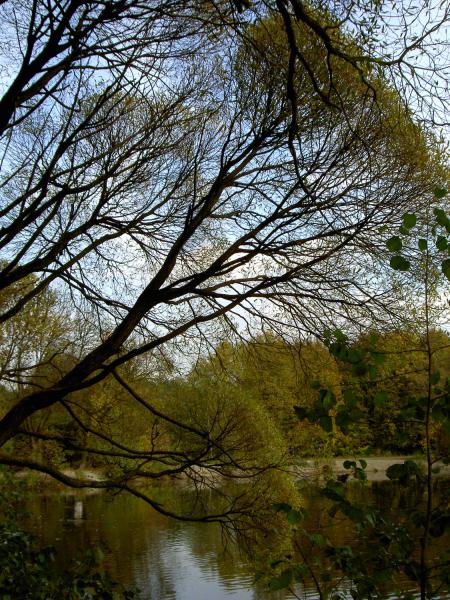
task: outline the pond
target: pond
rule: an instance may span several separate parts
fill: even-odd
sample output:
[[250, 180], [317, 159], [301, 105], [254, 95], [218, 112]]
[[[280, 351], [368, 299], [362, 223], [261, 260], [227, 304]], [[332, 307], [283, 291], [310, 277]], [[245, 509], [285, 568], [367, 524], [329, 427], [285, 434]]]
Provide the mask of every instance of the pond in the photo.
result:
[[[137, 499], [124, 494], [86, 493], [35, 493], [28, 495], [24, 507], [30, 514], [29, 524], [42, 541], [57, 546], [61, 568], [86, 548], [102, 549], [102, 563], [114, 579], [140, 589], [142, 599], [147, 600], [285, 600], [294, 597], [287, 592], [268, 592], [267, 587], [254, 584], [254, 573], [250, 559], [243, 554], [236, 545], [229, 543], [225, 548], [220, 528], [217, 524], [194, 524], [175, 521], [162, 516]], [[382, 509], [404, 508], [411, 500], [389, 482], [372, 482], [364, 492], [370, 502]], [[309, 502], [313, 528], [320, 522], [323, 508], [315, 499]], [[335, 525], [335, 538], [342, 542], [349, 538], [345, 521], [338, 520]], [[314, 599], [318, 596], [311, 581], [311, 585], [295, 590], [300, 598]], [[186, 490], [173, 488], [171, 493], [186, 494]], [[440, 598], [450, 598], [450, 594], [444, 595]], [[307, 493], [304, 504], [308, 504]], [[406, 588], [412, 584], [405, 582]]]

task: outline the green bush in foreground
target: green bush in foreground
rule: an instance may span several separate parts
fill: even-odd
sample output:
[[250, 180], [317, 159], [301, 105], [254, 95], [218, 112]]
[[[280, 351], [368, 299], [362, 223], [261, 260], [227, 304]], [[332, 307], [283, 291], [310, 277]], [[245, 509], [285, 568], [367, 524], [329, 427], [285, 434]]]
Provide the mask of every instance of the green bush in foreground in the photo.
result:
[[59, 600], [63, 598], [69, 600], [129, 600], [138, 598], [137, 593], [123, 588], [123, 586], [113, 581], [108, 574], [103, 571], [91, 549], [87, 549], [82, 557], [72, 562], [70, 568], [61, 573], [56, 560], [56, 549], [52, 546], [42, 546], [37, 537], [21, 528], [17, 522], [17, 507], [23, 497], [22, 482], [16, 480], [11, 474], [2, 471], [0, 485], [0, 512], [2, 519], [0, 526], [0, 600]]
[[61, 574], [57, 573], [55, 560], [56, 552], [54, 547], [48, 546], [41, 548], [36, 537], [29, 533], [22, 530], [13, 523], [9, 522], [0, 526], [0, 563], [2, 567], [0, 574], [0, 599], [5, 600], [11, 599], [30, 600], [48, 600], [64, 598], [71, 600], [87, 600], [96, 599], [109, 600], [138, 598], [134, 592], [125, 590], [122, 586], [112, 581], [110, 577], [100, 569], [92, 553], [87, 552], [83, 560], [75, 561], [70, 569]]

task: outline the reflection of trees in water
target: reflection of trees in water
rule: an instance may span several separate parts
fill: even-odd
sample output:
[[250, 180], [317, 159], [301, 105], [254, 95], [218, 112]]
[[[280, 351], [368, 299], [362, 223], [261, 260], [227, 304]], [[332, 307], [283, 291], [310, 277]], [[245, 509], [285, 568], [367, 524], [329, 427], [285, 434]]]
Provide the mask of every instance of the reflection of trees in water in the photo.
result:
[[[35, 516], [41, 516], [32, 522], [38, 524], [34, 529], [44, 544], [54, 544], [58, 550], [59, 563], [62, 569], [83, 549], [103, 547], [105, 555], [104, 564], [113, 579], [139, 587], [145, 599], [157, 600], [174, 598], [182, 577], [193, 577], [189, 570], [191, 565], [195, 565], [205, 578], [210, 578], [212, 587], [217, 579], [225, 590], [235, 588], [238, 580], [252, 581], [251, 565], [244, 563], [235, 546], [230, 541], [224, 549], [220, 526], [213, 524], [193, 524], [177, 523], [160, 515], [138, 500], [120, 495], [110, 499], [102, 493], [83, 497], [83, 502], [86, 518], [80, 522], [73, 519], [74, 508], [81, 497], [69, 496], [33, 496], [28, 498], [27, 509]], [[175, 495], [180, 504], [192, 502], [191, 494], [185, 491], [178, 491]]]
[[[215, 600], [220, 600], [218, 585], [224, 590], [223, 597], [242, 586], [246, 598], [254, 600], [267, 599], [267, 593], [263, 587], [252, 590], [253, 568], [250, 561], [228, 537], [226, 541], [218, 524], [191, 524], [174, 522], [149, 509], [143, 502], [121, 495], [111, 497], [104, 494], [96, 494], [88, 496], [33, 496], [28, 498], [27, 508], [34, 516], [41, 515], [40, 519], [34, 519], [35, 531], [45, 544], [53, 544], [58, 548], [58, 563], [63, 570], [80, 551], [102, 547], [105, 555], [104, 564], [113, 579], [139, 587], [145, 600], [169, 600], [176, 597], [182, 586], [195, 587], [192, 575], [201, 571], [202, 582], [209, 581], [212, 590], [216, 589]], [[192, 503], [194, 492], [185, 489], [174, 492], [172, 488], [169, 492], [161, 490], [161, 494], [171, 494], [182, 509]], [[73, 519], [75, 504], [82, 498], [86, 518], [80, 522]], [[284, 592], [270, 594], [271, 600], [281, 600], [287, 596]]]
[[[418, 538], [414, 528], [420, 527], [420, 523], [413, 520], [419, 511], [424, 509], [426, 504], [426, 482], [419, 481], [403, 486], [391, 481], [375, 481], [364, 484], [357, 482], [352, 483], [346, 487], [346, 498], [352, 506], [361, 507], [368, 515], [370, 507], [376, 509], [382, 518], [383, 528], [360, 527], [342, 512], [329, 511], [334, 505], [320, 496], [317, 488], [306, 485], [302, 488], [302, 495], [309, 518], [301, 524], [297, 539], [300, 550], [296, 559], [298, 564], [306, 563], [313, 568], [317, 577], [328, 569], [333, 575], [331, 584], [333, 588], [346, 570], [338, 571], [330, 558], [335, 549], [351, 548], [350, 555], [367, 562], [366, 566], [369, 573], [375, 568], [387, 570], [378, 556], [376, 548], [380, 549], [381, 540], [380, 531], [390, 536], [394, 530], [398, 533], [398, 537], [392, 538], [393, 542], [401, 544], [399, 556], [392, 549], [392, 560], [397, 562], [396, 571], [384, 582], [377, 583], [387, 599], [397, 589], [404, 593], [411, 590], [415, 595], [418, 591], [418, 583], [410, 577], [406, 566], [419, 558], [420, 547], [413, 542]], [[435, 565], [442, 564], [442, 558], [448, 550], [450, 539], [450, 531], [431, 539], [429, 543], [430, 562]], [[448, 479], [441, 478], [433, 481], [433, 496], [437, 505], [446, 506], [450, 498], [450, 488]], [[330, 540], [330, 546], [312, 542], [308, 534], [322, 534]], [[325, 582], [321, 590], [326, 590]]]
[[[123, 495], [109, 496], [103, 494], [62, 496], [58, 495], [46, 496], [37, 494], [28, 498], [25, 508], [34, 515], [33, 528], [45, 544], [53, 543], [63, 552], [58, 552], [58, 561], [63, 569], [79, 552], [104, 546], [105, 552], [104, 565], [114, 579], [139, 587], [145, 600], [169, 600], [193, 589], [211, 589], [215, 600], [228, 597], [228, 593], [242, 589], [242, 598], [250, 600], [282, 600], [287, 597], [285, 592], [267, 594], [263, 585], [252, 588], [253, 568], [250, 561], [231, 540], [225, 546], [220, 526], [216, 524], [179, 523], [163, 517], [138, 500]], [[394, 516], [406, 508], [413, 508], [422, 496], [420, 487], [413, 493], [385, 480], [364, 486], [348, 486], [352, 501], [373, 506]], [[334, 518], [329, 517], [326, 505], [312, 486], [302, 490], [305, 507], [311, 516], [305, 527], [310, 532], [327, 532], [336, 545], [364, 543], [355, 538], [354, 530], [349, 520], [338, 515]], [[171, 494], [182, 509], [193, 502], [193, 492], [186, 489], [159, 490], [161, 494]], [[448, 481], [436, 480], [436, 493], [444, 495]], [[83, 502], [83, 519], [73, 519], [77, 504]], [[311, 558], [321, 560], [320, 548], [312, 547], [308, 550]], [[307, 583], [304, 592], [309, 598], [313, 597], [313, 585]], [[449, 539], [436, 540], [436, 549], [444, 548]]]

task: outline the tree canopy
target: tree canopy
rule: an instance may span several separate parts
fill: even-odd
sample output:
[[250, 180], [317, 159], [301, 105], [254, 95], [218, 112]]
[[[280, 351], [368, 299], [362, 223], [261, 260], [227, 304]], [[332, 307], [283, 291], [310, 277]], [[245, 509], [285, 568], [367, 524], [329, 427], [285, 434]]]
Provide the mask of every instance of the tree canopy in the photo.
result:
[[[55, 326], [55, 350], [16, 361], [7, 381], [26, 382], [8, 403], [0, 421], [1, 463], [43, 471], [70, 485], [124, 488], [144, 497], [162, 513], [166, 509], [132, 486], [137, 478], [155, 479], [200, 467], [228, 475], [266, 473], [266, 468], [238, 459], [243, 437], [234, 424], [246, 409], [235, 397], [228, 400], [234, 414], [198, 421], [194, 411], [176, 416], [142, 384], [142, 372], [149, 373], [154, 382], [171, 361], [189, 362], [193, 353], [202, 354], [224, 337], [243, 337], [258, 329], [316, 335], [335, 322], [368, 323], [384, 309], [395, 310], [391, 288], [381, 269], [387, 252], [380, 232], [391, 233], [407, 211], [420, 210], [434, 186], [445, 185], [447, 173], [438, 141], [419, 121], [437, 122], [443, 112], [429, 102], [429, 64], [443, 86], [444, 71], [438, 67], [446, 47], [436, 40], [449, 17], [448, 8], [429, 7], [419, 32], [405, 4], [396, 28], [403, 33], [401, 45], [389, 56], [379, 36], [384, 24], [396, 31], [394, 6], [381, 2], [306, 3], [296, 0], [266, 3], [117, 0], [70, 0], [55, 2], [6, 0], [0, 4], [0, 12], [6, 34], [1, 47], [5, 83], [0, 104], [1, 336], [20, 319], [37, 319], [46, 333]], [[115, 473], [98, 482], [70, 478], [49, 460], [23, 460], [14, 442], [31, 433], [45, 444], [123, 459]], [[135, 422], [146, 422], [141, 441], [131, 448], [120, 432], [93, 413], [102, 405], [95, 393], [103, 386], [111, 386], [118, 414], [134, 413]], [[63, 411], [81, 435], [77, 438], [27, 426], [35, 416]], [[190, 440], [180, 449], [168, 448], [154, 437], [161, 419]], [[250, 509], [246, 499], [214, 517], [223, 518]], [[52, 293], [61, 297], [64, 317], [53, 316]], [[45, 363], [52, 373], [42, 380], [28, 374]], [[87, 435], [99, 442], [95, 449], [83, 441]], [[441, 109], [446, 98], [437, 91]]]

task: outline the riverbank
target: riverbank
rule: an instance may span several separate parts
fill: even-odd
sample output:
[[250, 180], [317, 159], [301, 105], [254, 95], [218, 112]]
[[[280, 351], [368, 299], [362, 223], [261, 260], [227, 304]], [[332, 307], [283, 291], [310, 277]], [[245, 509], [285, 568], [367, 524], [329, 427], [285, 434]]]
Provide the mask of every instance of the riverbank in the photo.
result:
[[[425, 471], [426, 467], [426, 462], [425, 457], [415, 456], [392, 456], [360, 457], [349, 456], [345, 457], [341, 457], [310, 459], [304, 459], [297, 465], [293, 466], [290, 470], [294, 477], [301, 479], [326, 479], [329, 477], [343, 475], [352, 472], [344, 467], [345, 461], [356, 461], [358, 466], [361, 466], [359, 461], [364, 461], [365, 467], [365, 471], [368, 481], [384, 481], [388, 479], [386, 472], [391, 465], [398, 464], [402, 464], [408, 460], [419, 464]], [[436, 469], [435, 476], [450, 477], [450, 466], [439, 461], [433, 466]]]
[[[365, 471], [368, 482], [383, 481], [388, 479], [386, 472], [389, 467], [394, 464], [401, 464], [408, 460], [416, 462], [425, 470], [426, 466], [425, 457], [415, 456], [388, 456], [360, 457], [349, 456], [345, 457], [303, 459], [296, 464], [287, 467], [288, 472], [297, 480], [311, 480], [317, 482], [324, 481], [330, 478], [351, 473], [344, 465], [345, 461], [356, 461], [359, 467], [362, 460], [365, 465]], [[70, 487], [65, 486], [46, 474], [26, 471], [19, 471], [14, 475], [23, 481], [26, 487], [62, 487], [70, 491]], [[95, 483], [106, 479], [104, 471], [100, 469], [66, 469], [61, 472], [68, 477], [79, 480], [89, 480]], [[450, 466], [438, 461], [434, 466], [434, 477], [450, 477]], [[185, 474], [178, 476], [180, 483], [186, 483], [190, 480]], [[84, 488], [89, 490], [96, 491], [96, 488]], [[149, 482], [143, 481], [145, 486]]]

